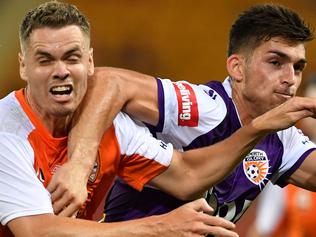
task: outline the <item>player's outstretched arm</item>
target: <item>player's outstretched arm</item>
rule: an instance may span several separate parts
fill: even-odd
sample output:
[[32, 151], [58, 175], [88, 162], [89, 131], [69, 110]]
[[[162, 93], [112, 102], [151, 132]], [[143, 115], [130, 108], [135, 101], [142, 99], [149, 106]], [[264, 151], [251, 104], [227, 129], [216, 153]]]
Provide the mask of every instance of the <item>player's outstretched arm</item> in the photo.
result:
[[69, 136], [68, 155], [70, 160], [56, 172], [47, 188], [52, 195], [54, 212], [62, 216], [70, 216], [75, 214], [85, 201], [87, 196], [86, 184], [97, 154], [98, 146], [103, 134], [111, 125], [113, 120], [117, 114], [122, 108], [133, 115], [142, 120], [155, 125], [158, 121], [157, 84], [155, 78], [139, 73], [123, 69], [102, 67], [104, 68], [95, 68], [94, 76], [89, 79], [87, 94], [83, 102], [74, 119], [73, 126]]
[[234, 224], [222, 218], [212, 216], [205, 213], [210, 213], [211, 209], [203, 198], [192, 202], [184, 205], [167, 214], [130, 221], [113, 223], [98, 223], [90, 221], [61, 217], [50, 214], [38, 215], [18, 218], [10, 221], [8, 225], [10, 229], [16, 237], [23, 237], [27, 236], [38, 237], [42, 236], [59, 237], [78, 236], [93, 237], [97, 236], [116, 237], [126, 236], [133, 237], [176, 237], [205, 236], [209, 234], [221, 237], [239, 237], [233, 230], [235, 228]]
[[[218, 182], [231, 172], [244, 158], [263, 137], [270, 133], [285, 129], [291, 126], [301, 119], [307, 117], [313, 117], [316, 113], [316, 99], [296, 97], [256, 118], [249, 123], [238, 130], [228, 138], [222, 141], [210, 146], [181, 153], [176, 151], [174, 153], [170, 167], [160, 175], [154, 178], [150, 183], [157, 187], [181, 199], [192, 199], [199, 195], [204, 191]], [[311, 177], [311, 171], [308, 176]], [[307, 161], [311, 160], [307, 157]]]

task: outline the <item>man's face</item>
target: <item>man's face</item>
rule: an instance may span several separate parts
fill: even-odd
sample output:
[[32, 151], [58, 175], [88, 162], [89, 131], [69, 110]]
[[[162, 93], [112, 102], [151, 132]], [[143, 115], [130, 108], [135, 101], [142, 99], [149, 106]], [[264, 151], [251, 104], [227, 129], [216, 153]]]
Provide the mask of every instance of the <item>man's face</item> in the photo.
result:
[[271, 40], [265, 41], [253, 51], [252, 55], [246, 60], [244, 60], [244, 76], [241, 92], [244, 100], [251, 105], [252, 114], [259, 115], [279, 105], [295, 95], [298, 88], [301, 82], [302, 76], [302, 72], [306, 65], [305, 52], [305, 48], [302, 43], [294, 44], [290, 44], [279, 38], [272, 38]]
[[92, 49], [89, 48], [89, 40], [82, 32], [78, 26], [71, 25], [57, 29], [45, 27], [34, 30], [29, 37], [29, 41], [25, 43], [25, 51], [20, 56], [20, 72], [22, 79], [27, 81], [26, 97], [32, 108], [42, 118], [58, 118], [70, 115], [75, 111], [86, 93], [88, 76], [93, 74], [93, 66]]

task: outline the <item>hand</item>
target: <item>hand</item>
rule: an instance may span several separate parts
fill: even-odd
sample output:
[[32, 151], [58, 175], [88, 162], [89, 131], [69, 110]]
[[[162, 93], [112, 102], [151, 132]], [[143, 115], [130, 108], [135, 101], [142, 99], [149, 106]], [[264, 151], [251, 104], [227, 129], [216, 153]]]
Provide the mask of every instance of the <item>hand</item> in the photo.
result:
[[275, 108], [270, 110], [253, 120], [253, 125], [263, 131], [273, 132], [288, 128], [293, 125], [298, 121], [304, 118], [309, 117], [316, 117], [316, 101], [314, 98], [302, 97], [293, 97]]
[[204, 236], [208, 234], [213, 235], [219, 237], [238, 237], [238, 234], [233, 231], [235, 225], [231, 222], [219, 217], [211, 216], [213, 210], [207, 203], [205, 199], [198, 199], [198, 200], [188, 203], [180, 207], [169, 213], [165, 214], [161, 216], [163, 221], [167, 224], [167, 231], [160, 236], [170, 237], [175, 236], [181, 237]]
[[69, 161], [59, 168], [53, 176], [48, 186], [47, 185], [47, 189], [51, 194], [51, 196], [54, 212], [57, 215], [64, 216], [68, 217], [76, 215], [77, 211], [85, 202], [88, 196], [87, 191], [87, 183], [88, 175], [83, 175], [88, 172], [83, 169], [83, 167], [73, 162]]

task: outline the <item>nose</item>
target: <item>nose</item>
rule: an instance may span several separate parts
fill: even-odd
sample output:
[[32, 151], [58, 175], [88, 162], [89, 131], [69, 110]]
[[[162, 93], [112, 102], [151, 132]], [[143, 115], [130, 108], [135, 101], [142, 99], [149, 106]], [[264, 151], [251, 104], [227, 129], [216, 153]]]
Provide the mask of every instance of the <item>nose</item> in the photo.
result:
[[289, 65], [285, 70], [286, 70], [286, 71], [283, 76], [282, 79], [282, 83], [288, 84], [288, 86], [294, 85], [296, 80], [295, 70], [294, 67]]
[[53, 78], [56, 79], [64, 80], [68, 78], [70, 74], [65, 63], [61, 61], [57, 62], [56, 62], [53, 74]]

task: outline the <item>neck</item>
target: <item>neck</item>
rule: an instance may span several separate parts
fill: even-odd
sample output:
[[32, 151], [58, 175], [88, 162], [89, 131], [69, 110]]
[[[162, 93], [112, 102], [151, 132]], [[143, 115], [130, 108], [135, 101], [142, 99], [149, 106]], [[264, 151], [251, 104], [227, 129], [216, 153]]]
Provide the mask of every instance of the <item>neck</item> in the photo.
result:
[[242, 124], [244, 125], [248, 124], [254, 119], [258, 116], [253, 111], [255, 110], [253, 110], [251, 102], [247, 101], [244, 97], [241, 92], [242, 91], [234, 81], [231, 81], [232, 93], [232, 98], [236, 107], [240, 119]]
[[30, 94], [29, 94], [27, 89], [26, 89], [24, 94], [26, 100], [30, 107], [37, 117], [41, 122], [47, 129], [50, 134], [54, 137], [64, 137], [68, 135], [69, 128], [71, 124], [71, 120], [73, 116], [71, 113], [71, 115], [63, 116], [55, 116], [48, 113], [43, 112], [41, 108], [31, 99]]
[[68, 115], [67, 117], [61, 118], [52, 118], [42, 119], [42, 120], [44, 124], [48, 129], [52, 136], [57, 138], [58, 137], [64, 137], [68, 135], [69, 128], [71, 119], [70, 118]]

